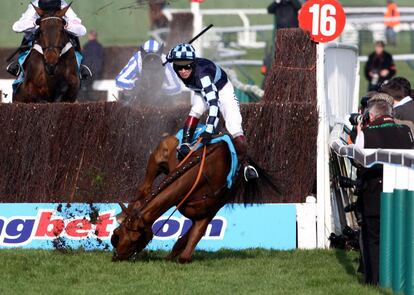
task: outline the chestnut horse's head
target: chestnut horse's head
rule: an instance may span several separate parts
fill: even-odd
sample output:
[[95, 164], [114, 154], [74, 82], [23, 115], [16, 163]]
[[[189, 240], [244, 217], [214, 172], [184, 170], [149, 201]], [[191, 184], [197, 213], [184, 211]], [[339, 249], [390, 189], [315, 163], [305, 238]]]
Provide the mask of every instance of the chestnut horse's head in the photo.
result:
[[41, 17], [36, 22], [39, 26], [37, 43], [42, 47], [46, 71], [49, 75], [53, 75], [60, 57], [62, 50], [69, 41], [68, 35], [65, 30], [66, 21], [63, 18], [70, 7], [72, 3], [60, 10], [47, 12], [32, 4], [37, 13]]
[[152, 238], [152, 230], [151, 226], [146, 226], [142, 217], [140, 210], [130, 205], [127, 209], [121, 202], [120, 205], [122, 209], [121, 213], [117, 215], [117, 220], [120, 225], [119, 227], [115, 229], [111, 238], [111, 243], [114, 248], [113, 261], [124, 260], [130, 259], [132, 255], [143, 250]]

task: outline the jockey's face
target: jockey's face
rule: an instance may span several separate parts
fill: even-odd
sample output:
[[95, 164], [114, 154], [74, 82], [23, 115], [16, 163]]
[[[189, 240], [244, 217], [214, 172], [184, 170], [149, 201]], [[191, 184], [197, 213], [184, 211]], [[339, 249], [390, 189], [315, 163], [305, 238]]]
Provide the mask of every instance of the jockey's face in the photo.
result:
[[193, 69], [191, 64], [180, 64], [174, 63], [173, 68], [174, 66], [174, 69], [179, 75], [182, 79], [187, 79], [189, 78], [191, 74]]
[[181, 78], [184, 79], [188, 79], [190, 76], [192, 72], [192, 69], [191, 68], [187, 69], [188, 68], [183, 68], [178, 71], [178, 72]]

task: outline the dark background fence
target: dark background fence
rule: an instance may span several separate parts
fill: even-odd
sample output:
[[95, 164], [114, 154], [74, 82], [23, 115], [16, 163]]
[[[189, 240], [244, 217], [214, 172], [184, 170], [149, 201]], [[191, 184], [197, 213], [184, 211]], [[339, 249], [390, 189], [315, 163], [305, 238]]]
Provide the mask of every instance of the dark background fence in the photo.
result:
[[[135, 197], [138, 185], [143, 178], [148, 156], [165, 134], [174, 134], [183, 123], [190, 107], [167, 109], [143, 107], [137, 108], [126, 107], [118, 103], [73, 104], [0, 104], [0, 202], [101, 202], [126, 201]], [[318, 122], [316, 99], [316, 62], [315, 45], [299, 30], [281, 30], [278, 35], [278, 54], [266, 84], [265, 97], [261, 103], [241, 105], [245, 128], [249, 144], [249, 154], [273, 175], [283, 187], [282, 196], [269, 196], [268, 202], [302, 202], [313, 190], [316, 179], [316, 145]]]

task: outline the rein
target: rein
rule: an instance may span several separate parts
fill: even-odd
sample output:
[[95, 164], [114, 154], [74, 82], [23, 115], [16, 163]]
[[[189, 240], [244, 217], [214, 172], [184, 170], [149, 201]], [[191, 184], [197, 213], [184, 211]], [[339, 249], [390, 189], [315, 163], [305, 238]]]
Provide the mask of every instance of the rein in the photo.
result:
[[[197, 186], [200, 180], [203, 173], [207, 151], [207, 147], [206, 144], [203, 148], [203, 151], [201, 159], [200, 167], [195, 181], [193, 185], [189, 191], [176, 207], [174, 210], [164, 222], [160, 228], [158, 229], [154, 235], [157, 235], [159, 232], [171, 218], [174, 213], [180, 208], [191, 195]], [[203, 138], [199, 138], [190, 151], [190, 153], [178, 164], [176, 168], [178, 168], [182, 166], [191, 156], [195, 151], [197, 147], [201, 142]], [[125, 223], [125, 225], [126, 229], [130, 231], [136, 232], [140, 232], [143, 228], [138, 228], [137, 230], [127, 227]], [[141, 212], [137, 217], [133, 216], [143, 221]]]
[[[191, 195], [197, 186], [201, 178], [205, 163], [207, 147], [208, 146], [204, 145], [200, 167], [195, 181], [193, 185], [189, 191], [176, 207], [174, 210], [164, 222], [158, 229], [154, 235], [157, 235], [159, 232], [165, 225], [170, 219], [175, 212], [180, 208]], [[179, 167], [193, 154], [197, 147], [200, 142], [201, 142], [202, 138], [199, 138], [195, 145], [193, 147], [188, 155], [181, 161], [177, 167]]]

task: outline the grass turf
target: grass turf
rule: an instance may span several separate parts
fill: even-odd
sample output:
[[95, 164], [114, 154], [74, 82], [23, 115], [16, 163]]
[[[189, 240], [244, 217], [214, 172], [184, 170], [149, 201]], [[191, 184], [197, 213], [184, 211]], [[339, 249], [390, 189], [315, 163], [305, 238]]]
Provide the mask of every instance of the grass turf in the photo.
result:
[[174, 294], [392, 294], [387, 291], [361, 284], [361, 277], [356, 272], [358, 253], [333, 250], [289, 251], [270, 251], [258, 249], [239, 251], [223, 250], [215, 253], [198, 251], [195, 255], [193, 264], [181, 265], [164, 261], [165, 252], [149, 252], [134, 263], [130, 262], [114, 263], [110, 262], [111, 252], [89, 252], [77, 251], [64, 254], [54, 251], [30, 250], [0, 250], [0, 264], [2, 268], [0, 275], [0, 294]]

